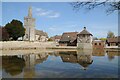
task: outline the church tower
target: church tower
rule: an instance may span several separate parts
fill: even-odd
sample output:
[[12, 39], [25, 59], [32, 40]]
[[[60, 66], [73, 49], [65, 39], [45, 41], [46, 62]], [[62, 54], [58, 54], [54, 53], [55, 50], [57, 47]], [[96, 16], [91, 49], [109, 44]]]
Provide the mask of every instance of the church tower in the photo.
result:
[[25, 29], [25, 33], [24, 40], [31, 41], [35, 41], [35, 18], [32, 17], [32, 7], [29, 7], [28, 14], [28, 16], [24, 17], [24, 26], [26, 30]]

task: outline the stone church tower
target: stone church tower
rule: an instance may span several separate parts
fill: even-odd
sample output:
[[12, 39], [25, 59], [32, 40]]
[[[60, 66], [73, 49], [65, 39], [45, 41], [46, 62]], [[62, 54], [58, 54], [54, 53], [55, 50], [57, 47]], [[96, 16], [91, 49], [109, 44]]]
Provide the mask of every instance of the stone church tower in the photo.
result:
[[26, 30], [25, 29], [25, 33], [24, 40], [31, 41], [35, 41], [35, 18], [32, 17], [32, 9], [33, 8], [29, 7], [28, 14], [28, 16], [24, 17], [24, 26]]

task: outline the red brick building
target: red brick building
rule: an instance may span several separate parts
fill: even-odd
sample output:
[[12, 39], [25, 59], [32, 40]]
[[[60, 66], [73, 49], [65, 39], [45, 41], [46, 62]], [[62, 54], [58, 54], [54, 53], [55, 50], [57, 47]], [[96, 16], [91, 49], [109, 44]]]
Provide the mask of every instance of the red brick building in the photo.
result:
[[93, 44], [93, 49], [104, 49], [105, 45], [105, 42], [101, 40], [95, 40], [91, 43]]

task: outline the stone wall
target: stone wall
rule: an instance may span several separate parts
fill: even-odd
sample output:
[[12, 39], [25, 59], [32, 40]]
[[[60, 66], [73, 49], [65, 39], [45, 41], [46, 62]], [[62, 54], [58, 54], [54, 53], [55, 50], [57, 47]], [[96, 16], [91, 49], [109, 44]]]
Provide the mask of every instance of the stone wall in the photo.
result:
[[92, 44], [90, 43], [77, 43], [77, 48], [80, 49], [92, 49]]
[[55, 47], [56, 45], [56, 43], [54, 42], [37, 42], [36, 40], [36, 42], [22, 41], [3, 41], [5, 42], [0, 41], [0, 47], [1, 45], [0, 49], [33, 49], [42, 48], [51, 47]]

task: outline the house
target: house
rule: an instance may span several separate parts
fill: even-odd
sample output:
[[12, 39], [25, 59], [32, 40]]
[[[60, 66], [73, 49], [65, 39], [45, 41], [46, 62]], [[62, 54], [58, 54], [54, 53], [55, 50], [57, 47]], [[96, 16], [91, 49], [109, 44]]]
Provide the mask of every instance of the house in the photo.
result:
[[61, 38], [61, 35], [57, 35], [55, 36], [54, 36], [50, 38], [52, 41], [59, 42]]
[[118, 37], [108, 38], [107, 38], [106, 42], [107, 46], [120, 46], [120, 36], [116, 36]]
[[77, 33], [79, 32], [65, 32], [64, 34], [63, 32], [61, 39], [60, 38], [59, 45], [62, 46], [76, 46], [77, 42]]
[[92, 45], [93, 45], [93, 49], [104, 49], [105, 45], [105, 42], [101, 40], [93, 40]]
[[44, 42], [48, 40], [48, 34], [47, 33], [42, 31], [43, 30], [35, 30], [35, 41], [40, 41]]
[[89, 32], [87, 30], [85, 26], [84, 28], [81, 32], [77, 34], [77, 48], [84, 49], [92, 49], [92, 44], [93, 36], [92, 38], [93, 35]]

